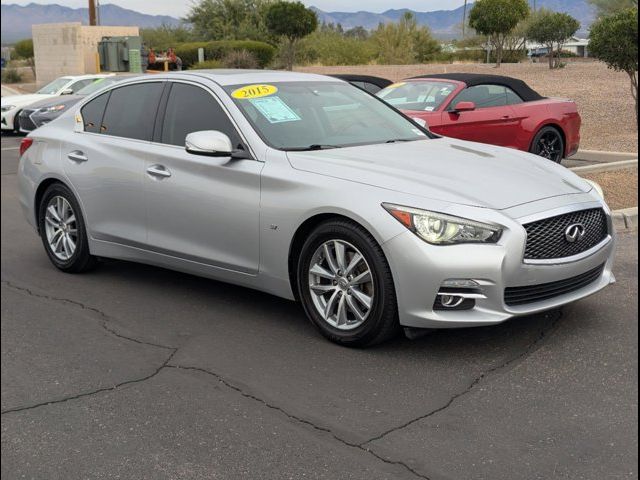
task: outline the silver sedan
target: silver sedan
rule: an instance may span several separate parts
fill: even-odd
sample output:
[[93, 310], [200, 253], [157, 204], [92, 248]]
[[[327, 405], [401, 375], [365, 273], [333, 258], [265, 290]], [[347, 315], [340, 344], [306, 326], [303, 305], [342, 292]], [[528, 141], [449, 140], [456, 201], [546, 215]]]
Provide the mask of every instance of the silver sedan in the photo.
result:
[[410, 334], [416, 329], [463, 327], [498, 324], [510, 318], [555, 308], [595, 293], [614, 281], [612, 266], [615, 242], [610, 212], [597, 188], [560, 166], [530, 154], [436, 136], [371, 95], [338, 79], [314, 75], [263, 71], [221, 70], [162, 75], [125, 81], [87, 98], [56, 120], [32, 132], [22, 143], [19, 172], [20, 200], [28, 221], [34, 226], [53, 265], [65, 272], [77, 273], [93, 268], [102, 257], [137, 261], [224, 281], [300, 301], [308, 317], [327, 338], [347, 346], [367, 346], [387, 340], [402, 327]]

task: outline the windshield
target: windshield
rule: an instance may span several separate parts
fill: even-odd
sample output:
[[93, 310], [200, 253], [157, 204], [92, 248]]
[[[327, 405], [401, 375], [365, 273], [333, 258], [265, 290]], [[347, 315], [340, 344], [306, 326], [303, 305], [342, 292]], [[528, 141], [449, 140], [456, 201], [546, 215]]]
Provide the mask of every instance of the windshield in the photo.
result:
[[433, 81], [416, 81], [414, 82], [405, 82], [392, 85], [378, 92], [377, 96], [397, 108], [402, 110], [425, 111], [436, 111], [456, 89], [456, 85], [452, 83]]
[[285, 150], [310, 150], [402, 141], [424, 140], [428, 135], [427, 131], [418, 127], [405, 117], [365, 92], [347, 83], [317, 82], [279, 82], [266, 85], [237, 85], [224, 88], [267, 144], [275, 148]]
[[35, 93], [39, 94], [43, 94], [54, 95], [69, 82], [69, 78], [58, 78], [40, 89]]
[[83, 96], [91, 94], [105, 87], [125, 78], [109, 77], [104, 78], [99, 78], [93, 82], [86, 86], [76, 92], [76, 95], [81, 95]]

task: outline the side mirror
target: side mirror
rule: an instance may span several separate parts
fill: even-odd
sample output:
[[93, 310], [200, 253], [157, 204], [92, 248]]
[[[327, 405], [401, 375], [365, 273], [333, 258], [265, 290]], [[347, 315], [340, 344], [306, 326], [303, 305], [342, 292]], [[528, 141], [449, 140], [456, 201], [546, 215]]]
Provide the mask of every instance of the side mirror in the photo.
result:
[[69, 88], [65, 89], [59, 94], [62, 95], [70, 95], [74, 94], [74, 93], [73, 89]]
[[187, 135], [185, 141], [185, 148], [187, 152], [196, 155], [216, 157], [228, 157], [232, 156], [233, 150], [232, 143], [228, 136], [223, 133], [218, 131], [211, 130], [209, 131], [203, 131], [193, 132]]
[[477, 110], [476, 109], [476, 104], [473, 102], [462, 101], [464, 102], [460, 102], [454, 107], [454, 112], [458, 113]]

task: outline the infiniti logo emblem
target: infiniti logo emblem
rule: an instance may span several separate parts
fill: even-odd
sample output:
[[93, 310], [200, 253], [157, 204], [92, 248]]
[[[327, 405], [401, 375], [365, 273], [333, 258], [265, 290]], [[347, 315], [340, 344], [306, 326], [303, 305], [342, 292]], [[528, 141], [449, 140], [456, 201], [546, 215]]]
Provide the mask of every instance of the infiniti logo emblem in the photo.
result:
[[574, 243], [578, 242], [583, 239], [586, 233], [586, 229], [584, 225], [580, 223], [576, 223], [571, 225], [566, 229], [564, 234], [565, 238], [568, 243]]

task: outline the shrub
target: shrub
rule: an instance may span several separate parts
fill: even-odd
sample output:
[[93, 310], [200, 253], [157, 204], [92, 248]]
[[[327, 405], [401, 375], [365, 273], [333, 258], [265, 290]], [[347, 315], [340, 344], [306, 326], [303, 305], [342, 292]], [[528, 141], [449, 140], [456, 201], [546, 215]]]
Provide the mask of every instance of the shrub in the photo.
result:
[[190, 68], [192, 69], [215, 69], [222, 68], [222, 63], [218, 60], [204, 60], [206, 61], [197, 63]]
[[304, 64], [315, 63], [320, 63], [324, 65], [356, 65], [367, 64], [373, 61], [377, 54], [375, 46], [371, 41], [354, 37], [345, 36], [337, 32], [317, 31], [301, 41], [298, 50], [296, 57], [296, 63]]
[[3, 83], [18, 83], [22, 81], [22, 77], [21, 75], [16, 69], [12, 68], [7, 68], [9, 69], [5, 69], [2, 73], [2, 77], [1, 78]]
[[275, 48], [267, 43], [256, 41], [248, 41], [222, 40], [224, 41], [202, 42], [194, 42], [184, 43], [176, 45], [175, 50], [176, 55], [182, 59], [184, 67], [190, 67], [194, 65], [198, 62], [198, 48], [204, 48], [205, 60], [223, 60], [230, 52], [244, 50], [252, 54], [256, 60], [259, 67], [263, 68], [271, 63], [275, 54]]
[[21, 59], [29, 59], [34, 57], [34, 53], [33, 40], [31, 39], [27, 39], [16, 42], [14, 46], [14, 51], [16, 58]]
[[231, 51], [223, 58], [222, 63], [226, 68], [243, 69], [254, 69], [258, 67], [258, 63], [254, 55], [246, 50], [238, 50], [236, 51]]

